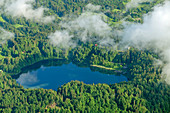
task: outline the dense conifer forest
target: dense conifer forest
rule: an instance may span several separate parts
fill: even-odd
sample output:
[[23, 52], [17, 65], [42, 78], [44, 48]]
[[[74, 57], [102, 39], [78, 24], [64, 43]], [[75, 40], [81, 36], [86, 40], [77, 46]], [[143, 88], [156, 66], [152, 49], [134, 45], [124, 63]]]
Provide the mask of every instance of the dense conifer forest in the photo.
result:
[[[52, 113], [100, 113], [117, 113], [119, 112], [124, 113], [128, 112], [145, 113], [170, 113], [170, 86], [161, 78], [162, 66], [155, 66], [153, 62], [161, 57], [158, 54], [146, 49], [144, 50], [135, 47], [131, 47], [122, 50], [120, 45], [110, 46], [103, 46], [99, 44], [96, 46], [96, 42], [91, 41], [84, 43], [83, 41], [79, 40], [75, 48], [72, 46], [68, 47], [56, 46], [50, 43], [48, 37], [53, 31], [66, 29], [61, 24], [66, 18], [69, 19], [70, 15], [74, 16], [78, 16], [82, 14], [88, 4], [99, 5], [101, 9], [100, 12], [94, 11], [96, 13], [102, 12], [104, 20], [112, 29], [124, 29], [121, 25], [122, 20], [139, 24], [143, 23], [143, 16], [153, 10], [153, 7], [164, 2], [164, 0], [153, 0], [149, 2], [143, 2], [137, 7], [126, 9], [126, 4], [131, 0], [36, 0], [32, 4], [34, 9], [42, 7], [49, 8], [43, 12], [45, 16], [54, 16], [54, 19], [52, 23], [45, 23], [23, 17], [14, 17], [3, 11], [5, 10], [5, 6], [1, 6], [0, 21], [1, 32], [5, 31], [14, 34], [14, 37], [1, 42], [0, 49], [0, 112], [5, 113], [25, 113], [29, 112], [34, 113], [45, 113], [43, 112]], [[117, 73], [122, 74], [128, 78], [128, 82], [124, 82], [112, 84], [86, 84], [81, 81], [72, 81], [64, 84], [56, 91], [49, 89], [26, 89], [19, 85], [14, 78], [19, 74], [26, 71], [27, 67], [41, 61], [45, 61], [46, 60], [53, 60], [46, 66], [66, 64], [71, 62], [79, 66], [88, 67], [94, 71], [98, 71], [102, 73]], [[121, 39], [113, 36], [114, 42], [116, 45]], [[55, 62], [56, 59], [62, 62]]]

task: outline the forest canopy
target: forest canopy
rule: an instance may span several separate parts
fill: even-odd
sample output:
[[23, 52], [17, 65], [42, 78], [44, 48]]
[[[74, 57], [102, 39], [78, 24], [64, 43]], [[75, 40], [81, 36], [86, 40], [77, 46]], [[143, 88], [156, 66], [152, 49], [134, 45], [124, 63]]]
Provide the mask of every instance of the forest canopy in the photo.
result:
[[[170, 109], [169, 62], [169, 32], [170, 2], [166, 0], [97, 0], [13, 0], [1, 0], [0, 3], [0, 112], [10, 113], [27, 112], [61, 112], [72, 113], [107, 112], [146, 112], [169, 113]], [[113, 84], [88, 84], [78, 81], [72, 81], [63, 85], [56, 91], [48, 89], [27, 89], [17, 83], [13, 77], [22, 72], [24, 68], [37, 62], [51, 59], [58, 59], [63, 60], [67, 63], [71, 62], [79, 66], [84, 66], [89, 67], [93, 70], [96, 70], [95, 66], [113, 69], [123, 73], [128, 78], [128, 82], [124, 82]], [[103, 72], [102, 68], [96, 71]], [[59, 62], [53, 62], [54, 64]]]

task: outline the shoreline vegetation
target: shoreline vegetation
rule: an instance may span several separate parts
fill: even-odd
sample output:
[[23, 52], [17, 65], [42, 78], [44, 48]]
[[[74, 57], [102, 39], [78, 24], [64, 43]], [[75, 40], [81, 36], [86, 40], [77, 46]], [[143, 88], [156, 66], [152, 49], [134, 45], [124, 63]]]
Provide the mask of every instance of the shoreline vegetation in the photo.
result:
[[[18, 76], [24, 72], [25, 72], [26, 69], [30, 67], [33, 67], [33, 69], [35, 65], [41, 63], [41, 62], [45, 62], [48, 61], [46, 62], [53, 60], [66, 60], [61, 58], [56, 58], [52, 57], [54, 58], [45, 58], [36, 62], [33, 63], [25, 66], [23, 68], [22, 66], [19, 73], [8, 73], [13, 77]], [[38, 68], [40, 68], [40, 66], [45, 65], [43, 63], [40, 65], [38, 65]]]
[[[51, 57], [49, 58], [43, 58], [37, 61], [33, 61], [33, 62], [29, 64], [19, 68], [19, 72], [17, 74], [16, 72], [10, 73], [6, 72], [12, 76], [18, 75], [21, 74], [25, 67], [26, 68], [32, 66], [40, 62], [52, 60], [65, 60], [63, 58]], [[16, 63], [16, 65], [17, 65], [17, 64]]]
[[[29, 65], [25, 66], [21, 68], [21, 72], [17, 73], [11, 73], [9, 74], [13, 77], [12, 78], [16, 79], [17, 78], [24, 72], [25, 74], [25, 70], [27, 73], [27, 69], [31, 67], [31, 69], [34, 69], [36, 65], [36, 69], [40, 68], [40, 67], [45, 65], [46, 67], [46, 64], [45, 63], [50, 63], [48, 62], [52, 61], [51, 64], [47, 65], [50, 66], [54, 66], [52, 65], [56, 66], [64, 64], [67, 64], [72, 62], [73, 64], [73, 61], [68, 60], [70, 59], [57, 58], [53, 57], [51, 58], [45, 58], [42, 60], [40, 60]], [[86, 67], [90, 68], [91, 67], [99, 68], [100, 69], [104, 69], [103, 71], [105, 70], [114, 71], [112, 72], [113, 74], [117, 73], [119, 74], [123, 72], [122, 69], [123, 68], [116, 68], [106, 67], [103, 65], [104, 66], [100, 65], [93, 65], [89, 64], [88, 67], [86, 64]], [[78, 64], [74, 64], [78, 66], [80, 65]], [[102, 73], [102, 71], [97, 70], [98, 71]], [[44, 63], [42, 62], [46, 62]], [[83, 66], [82, 64], [81, 66]], [[110, 72], [109, 74], [111, 74]], [[124, 72], [123, 74], [125, 74]]]
[[[53, 46], [49, 41], [48, 35], [57, 31], [65, 31], [66, 29], [61, 25], [67, 15], [67, 18], [70, 13], [79, 17], [85, 10], [87, 5], [91, 3], [95, 6], [101, 6], [101, 12], [95, 11], [101, 13], [107, 17], [105, 23], [109, 24], [109, 28], [113, 29], [122, 30], [123, 28], [121, 24], [122, 19], [126, 19], [125, 21], [141, 24], [143, 23], [143, 15], [148, 14], [154, 9], [152, 8], [165, 0], [153, 0], [149, 2], [145, 2], [134, 8], [126, 10], [126, 4], [130, 0], [35, 0], [35, 4], [31, 2], [33, 10], [36, 11], [41, 11], [35, 9], [44, 7], [50, 9], [44, 11], [45, 15], [43, 16], [52, 16], [57, 17], [53, 22], [48, 24], [38, 23], [35, 19], [31, 20], [24, 17], [14, 17], [5, 12], [1, 12], [0, 17], [0, 27], [7, 31], [13, 33], [14, 37], [0, 45], [0, 112], [5, 113], [24, 113], [28, 112], [35, 113], [46, 113], [44, 112], [53, 113], [109, 113], [116, 112], [114, 113], [124, 112], [149, 113], [154, 111], [156, 113], [170, 113], [170, 85], [167, 84], [161, 76], [162, 72], [162, 68], [158, 66], [157, 68], [154, 67], [153, 62], [161, 57], [152, 51], [142, 50], [132, 47], [130, 49], [123, 51], [117, 51], [109, 47], [115, 45], [109, 45], [103, 46], [96, 42], [85, 43], [78, 40], [78, 43], [75, 48], [64, 49], [57, 44]], [[47, 60], [53, 58], [62, 59], [80, 66], [82, 65], [88, 66], [95, 71], [110, 73], [115, 71], [111, 69], [122, 69], [123, 73], [127, 70], [126, 76], [129, 81], [112, 84], [95, 84], [91, 85], [78, 81], [71, 81], [58, 88], [58, 91], [43, 89], [25, 89], [15, 82], [17, 81], [10, 76], [14, 74], [20, 73], [24, 67], [34, 64], [45, 59]], [[115, 39], [115, 43], [119, 43], [120, 39], [114, 36], [111, 38]], [[0, 10], [5, 11], [6, 5], [4, 5]], [[64, 40], [64, 46], [67, 45], [67, 40]], [[97, 38], [94, 33], [94, 37], [89, 38]], [[71, 38], [76, 40], [76, 36]], [[15, 11], [19, 8], [14, 7]], [[16, 6], [20, 7], [17, 2]], [[5, 0], [4, 3], [8, 3]], [[47, 63], [46, 65], [52, 65]], [[51, 64], [55, 64], [55, 62]]]

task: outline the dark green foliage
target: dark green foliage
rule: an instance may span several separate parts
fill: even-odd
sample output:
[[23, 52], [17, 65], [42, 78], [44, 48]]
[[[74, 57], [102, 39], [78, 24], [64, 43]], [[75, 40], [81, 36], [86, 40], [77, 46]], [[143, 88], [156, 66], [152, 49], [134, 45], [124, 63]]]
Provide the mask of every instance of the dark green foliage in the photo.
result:
[[[163, 0], [153, 0], [153, 2], [148, 3], [144, 3], [139, 7], [127, 10], [126, 12], [125, 5], [129, 0], [83, 0], [36, 0], [36, 4], [34, 4], [34, 8], [41, 7], [41, 6], [49, 8], [49, 10], [45, 12], [45, 15], [55, 15], [57, 19], [53, 22], [56, 24], [42, 24], [23, 18], [13, 18], [10, 16], [5, 14], [1, 14], [2, 18], [7, 22], [0, 22], [0, 26], [6, 30], [15, 33], [15, 38], [7, 41], [7, 42], [0, 46], [0, 112], [7, 113], [20, 113], [29, 112], [42, 113], [46, 112], [71, 113], [100, 113], [107, 112], [105, 113], [114, 112], [134, 112], [141, 113], [145, 112], [168, 113], [170, 112], [170, 86], [161, 81], [161, 67], [155, 68], [153, 65], [154, 58], [159, 58], [159, 56], [149, 51], [143, 51], [133, 48], [123, 51], [111, 49], [108, 47], [100, 47], [100, 45], [96, 47], [93, 43], [80, 43], [79, 47], [66, 49], [54, 47], [50, 45], [47, 37], [50, 33], [62, 29], [58, 24], [62, 19], [62, 17], [68, 14], [80, 15], [88, 3], [101, 6], [101, 11], [109, 18], [108, 23], [114, 28], [115, 23], [126, 17], [128, 21], [143, 23], [142, 15], [147, 13], [153, 9], [151, 8]], [[122, 82], [118, 84], [113, 84], [109, 85], [105, 84], [85, 84], [79, 81], [72, 81], [66, 84], [65, 84], [56, 91], [43, 89], [25, 89], [16, 83], [15, 79], [11, 79], [11, 75], [15, 75], [26, 70], [27, 66], [28, 66], [41, 61], [51, 59], [57, 59], [62, 61], [57, 64], [48, 64], [45, 66], [58, 65], [65, 63], [72, 62], [80, 66], [85, 66], [89, 67], [94, 71], [99, 71], [105, 73], [117, 73], [119, 72], [128, 78], [129, 82]], [[102, 66], [106, 69], [101, 69], [93, 66], [94, 65]], [[105, 70], [108, 68], [114, 69], [117, 71]], [[15, 27], [18, 23], [22, 27]], [[114, 11], [115, 9], [119, 11]], [[33, 68], [38, 68], [38, 66]]]

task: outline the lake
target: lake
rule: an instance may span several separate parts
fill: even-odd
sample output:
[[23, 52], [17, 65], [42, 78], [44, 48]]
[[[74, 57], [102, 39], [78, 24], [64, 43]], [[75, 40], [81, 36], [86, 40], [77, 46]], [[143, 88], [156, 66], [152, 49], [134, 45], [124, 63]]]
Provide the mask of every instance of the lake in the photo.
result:
[[[25, 88], [40, 88], [57, 90], [57, 88], [66, 83], [70, 82], [71, 80], [75, 80], [82, 81], [87, 84], [107, 83], [108, 84], [118, 83], [122, 81], [127, 81], [127, 79], [125, 76], [121, 75], [117, 76], [112, 74], [104, 74], [97, 71], [92, 71], [90, 68], [86, 67], [78, 67], [77, 65], [70, 63], [68, 64], [62, 64], [59, 66], [44, 66], [40, 64], [36, 64], [39, 65], [40, 65], [38, 69], [29, 69], [21, 74], [20, 74], [16, 80], [19, 84], [20, 84]], [[32, 68], [31, 66], [28, 68]], [[33, 66], [34, 68], [34, 65]]]

